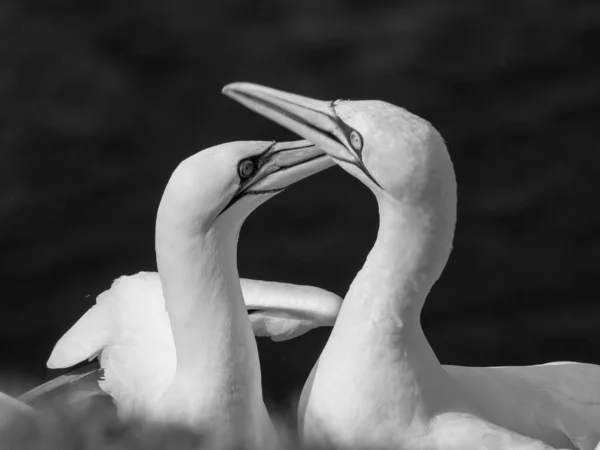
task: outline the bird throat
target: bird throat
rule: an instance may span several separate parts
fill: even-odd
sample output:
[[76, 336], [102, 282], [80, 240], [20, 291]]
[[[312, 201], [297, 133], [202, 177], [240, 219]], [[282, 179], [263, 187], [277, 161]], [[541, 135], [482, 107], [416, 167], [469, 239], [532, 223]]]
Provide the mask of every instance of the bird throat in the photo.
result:
[[321, 432], [309, 429], [316, 426], [323, 429], [340, 444], [347, 443], [378, 444], [369, 438], [377, 435], [393, 442], [395, 435], [411, 428], [417, 434], [423, 432], [429, 419], [454, 400], [450, 381], [425, 338], [420, 323], [420, 312], [428, 292], [441, 273], [450, 252], [450, 243], [445, 242], [453, 232], [454, 222], [432, 214], [434, 210], [421, 205], [403, 204], [383, 193], [378, 196], [380, 215], [380, 226], [376, 242], [363, 267], [354, 280], [345, 298], [333, 331], [319, 361], [305, 416], [305, 435]]
[[[257, 347], [247, 315], [242, 295], [237, 267], [237, 231], [233, 229], [223, 231], [216, 228], [203, 233], [181, 232], [157, 233], [157, 260], [167, 310], [169, 314], [177, 355], [177, 368], [174, 381], [160, 401], [162, 409], [170, 420], [179, 420], [194, 426], [202, 425], [216, 429], [225, 425], [239, 428], [240, 436], [245, 434], [243, 428], [247, 426], [250, 434], [255, 424], [251, 423], [263, 407]], [[158, 236], [167, 236], [163, 242]], [[225, 429], [225, 435], [233, 430]]]

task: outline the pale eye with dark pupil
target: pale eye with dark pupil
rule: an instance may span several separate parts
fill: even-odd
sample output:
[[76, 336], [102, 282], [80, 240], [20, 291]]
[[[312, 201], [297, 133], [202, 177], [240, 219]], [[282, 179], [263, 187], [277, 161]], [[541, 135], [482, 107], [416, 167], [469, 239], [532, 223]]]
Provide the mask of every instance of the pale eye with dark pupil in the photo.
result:
[[350, 143], [355, 150], [358, 151], [362, 150], [363, 143], [361, 135], [357, 132], [353, 130], [350, 134]]
[[254, 173], [255, 169], [255, 165], [253, 161], [249, 160], [244, 160], [239, 163], [238, 168], [238, 173], [241, 179], [246, 179], [249, 177]]

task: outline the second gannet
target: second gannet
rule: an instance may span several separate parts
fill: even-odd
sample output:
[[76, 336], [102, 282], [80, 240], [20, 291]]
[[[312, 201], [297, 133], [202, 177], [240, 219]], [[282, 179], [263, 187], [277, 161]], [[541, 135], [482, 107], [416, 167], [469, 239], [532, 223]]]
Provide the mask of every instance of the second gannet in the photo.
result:
[[381, 101], [321, 101], [249, 83], [234, 83], [222, 89], [225, 94], [320, 146], [345, 170], [360, 180], [374, 193], [379, 207], [380, 223], [376, 242], [348, 291], [331, 335], [305, 387], [299, 410], [301, 432], [307, 441], [364, 448], [445, 449], [540, 449], [548, 446], [592, 450], [600, 438], [600, 367], [588, 364], [562, 363], [522, 367], [472, 367], [442, 366], [425, 338], [420, 322], [420, 313], [428, 293], [441, 274], [451, 252], [456, 218], [456, 182], [452, 163], [443, 139], [430, 123], [400, 107]]
[[[68, 394], [71, 402], [97, 395], [111, 395], [121, 417], [141, 415], [169, 385], [175, 374], [176, 360], [174, 343], [159, 276], [157, 272], [140, 272], [134, 275], [118, 277], [110, 288], [99, 295], [95, 304], [57, 342], [46, 365], [53, 370], [67, 368], [98, 357], [99, 365], [94, 363], [43, 384], [21, 396], [20, 400], [33, 404], [38, 404], [54, 396]], [[315, 287], [241, 278], [242, 295], [247, 308], [252, 311], [249, 316], [255, 336], [267, 336], [277, 342], [297, 337], [316, 327], [333, 325], [343, 299], [329, 291]]]
[[[248, 215], [262, 203], [293, 183], [331, 166], [332, 162], [322, 151], [306, 141], [287, 143], [253, 142], [228, 143], [201, 151], [182, 162], [173, 173], [163, 194], [157, 215], [155, 245], [160, 286], [146, 293], [145, 301], [159, 304], [139, 310], [140, 302], [123, 300], [122, 309], [134, 308], [126, 314], [117, 314], [95, 322], [97, 330], [88, 330], [97, 337], [86, 348], [91, 351], [103, 349], [101, 357], [107, 384], [103, 387], [126, 408], [134, 408], [150, 418], [200, 428], [224, 444], [234, 442], [261, 446], [273, 438], [273, 429], [263, 401], [257, 348], [244, 301], [237, 268], [237, 242], [241, 226]], [[103, 327], [112, 324], [117, 333], [102, 338]], [[160, 324], [154, 329], [142, 329], [146, 313], [149, 326]], [[171, 341], [164, 340], [165, 330], [172, 334]], [[148, 384], [145, 376], [155, 377]], [[174, 353], [164, 348], [174, 346]], [[157, 284], [159, 279], [148, 275]], [[135, 353], [141, 349], [144, 357]]]

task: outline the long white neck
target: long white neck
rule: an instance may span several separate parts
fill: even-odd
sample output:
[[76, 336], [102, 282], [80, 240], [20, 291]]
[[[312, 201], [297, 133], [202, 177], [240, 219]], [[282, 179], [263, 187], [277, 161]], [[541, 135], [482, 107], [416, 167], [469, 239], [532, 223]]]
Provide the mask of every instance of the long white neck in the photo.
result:
[[237, 244], [239, 225], [215, 224], [207, 230], [197, 228], [198, 218], [186, 216], [184, 206], [163, 198], [157, 218], [156, 241], [157, 262], [167, 309], [170, 318], [177, 356], [177, 367], [175, 380], [160, 401], [161, 414], [167, 419], [219, 430], [225, 435], [235, 430], [240, 437], [257, 432], [257, 418], [264, 415], [257, 347], [250, 325], [242, 296], [236, 261]]
[[368, 315], [376, 326], [389, 332], [400, 333], [413, 332], [420, 329], [420, 313], [428, 293], [441, 274], [450, 253], [455, 220], [455, 213], [448, 217], [448, 212], [453, 211], [453, 207], [447, 212], [440, 212], [438, 207], [427, 203], [417, 204], [399, 201], [384, 193], [379, 193], [377, 197], [380, 217], [380, 224], [376, 241], [366, 260], [365, 264], [353, 281], [344, 303], [349, 311], [355, 310], [368, 311]]
[[[372, 431], [360, 429], [361, 423], [368, 427], [379, 422], [378, 428], [390, 427], [389, 433], [398, 433], [405, 427], [412, 427], [427, 423], [427, 419], [455, 401], [453, 388], [449, 379], [424, 336], [420, 323], [420, 312], [429, 291], [441, 273], [450, 253], [456, 215], [456, 189], [453, 176], [445, 182], [433, 183], [423, 197], [398, 200], [381, 191], [376, 192], [380, 216], [380, 225], [376, 241], [363, 267], [354, 280], [345, 298], [333, 331], [319, 362], [311, 393], [329, 404], [314, 407], [329, 412], [339, 430], [352, 425], [356, 431], [356, 438], [373, 435]], [[369, 422], [355, 419], [370, 416]]]

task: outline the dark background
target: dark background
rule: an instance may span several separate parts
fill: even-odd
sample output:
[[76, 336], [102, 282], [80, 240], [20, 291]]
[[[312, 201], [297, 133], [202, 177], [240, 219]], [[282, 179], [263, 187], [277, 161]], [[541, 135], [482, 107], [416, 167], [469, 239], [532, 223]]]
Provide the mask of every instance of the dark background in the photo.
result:
[[[534, 364], [555, 360], [576, 360], [600, 363], [600, 309], [596, 280], [600, 273], [600, 204], [600, 59], [594, 43], [600, 41], [600, 1], [519, 0], [307, 1], [104, 0], [100, 2], [3, 0], [0, 4], [0, 378], [7, 380], [0, 387], [14, 393], [54, 375], [44, 365], [55, 342], [119, 275], [155, 269], [153, 242], [154, 218], [163, 188], [178, 162], [196, 151], [223, 142], [247, 139], [296, 140], [295, 136], [219, 94], [222, 86], [233, 81], [252, 81], [322, 99], [384, 99], [430, 120], [446, 138], [455, 166], [459, 185], [459, 215], [453, 253], [445, 272], [428, 299], [422, 322], [441, 362], [470, 365]], [[243, 226], [238, 262], [241, 276], [317, 285], [343, 295], [374, 241], [377, 225], [375, 201], [364, 186], [337, 167], [300, 183], [261, 207]], [[320, 329], [292, 342], [278, 344], [262, 339], [260, 345], [266, 398], [283, 405], [300, 388], [329, 333]]]

